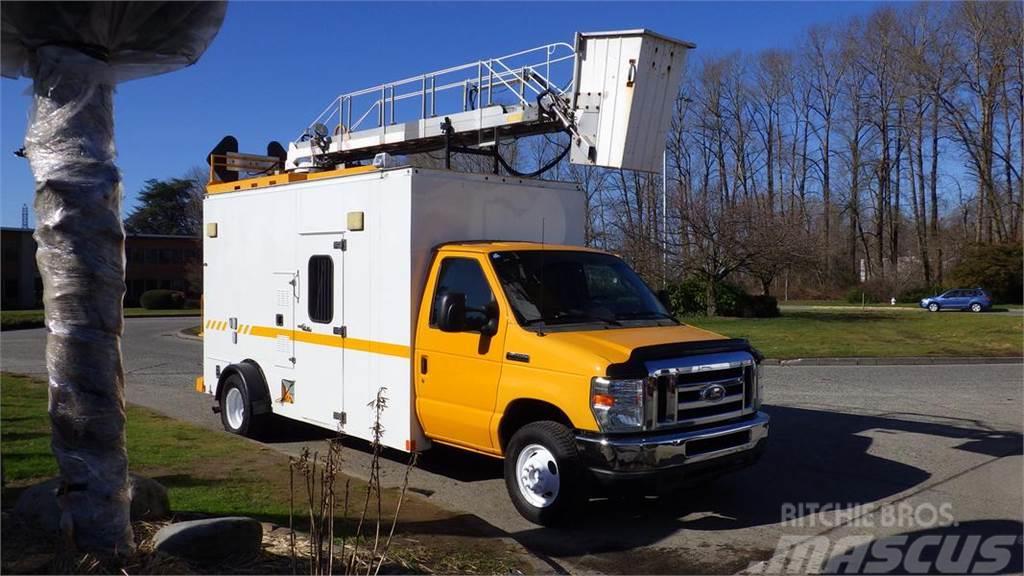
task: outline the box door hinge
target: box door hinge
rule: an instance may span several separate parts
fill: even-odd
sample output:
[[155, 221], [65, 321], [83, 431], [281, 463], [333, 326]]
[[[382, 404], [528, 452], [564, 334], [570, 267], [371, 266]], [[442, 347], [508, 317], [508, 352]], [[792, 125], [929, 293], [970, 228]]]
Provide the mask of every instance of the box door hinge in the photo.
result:
[[336, 420], [343, 426], [347, 424], [347, 416], [346, 412], [334, 412], [333, 415], [334, 419]]
[[333, 244], [334, 249], [345, 251], [347, 250], [347, 239], [343, 239], [335, 242]]
[[333, 333], [340, 336], [344, 338], [347, 337], [347, 327], [345, 326], [338, 326], [333, 328]]

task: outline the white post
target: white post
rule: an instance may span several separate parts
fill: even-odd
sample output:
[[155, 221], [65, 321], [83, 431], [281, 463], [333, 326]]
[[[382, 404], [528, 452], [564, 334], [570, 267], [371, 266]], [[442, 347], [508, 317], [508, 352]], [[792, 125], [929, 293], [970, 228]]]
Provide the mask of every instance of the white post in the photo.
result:
[[667, 245], [668, 241], [667, 220], [667, 148], [663, 151], [662, 182], [662, 240], [663, 262], [663, 286], [667, 286], [668, 264], [668, 258]]

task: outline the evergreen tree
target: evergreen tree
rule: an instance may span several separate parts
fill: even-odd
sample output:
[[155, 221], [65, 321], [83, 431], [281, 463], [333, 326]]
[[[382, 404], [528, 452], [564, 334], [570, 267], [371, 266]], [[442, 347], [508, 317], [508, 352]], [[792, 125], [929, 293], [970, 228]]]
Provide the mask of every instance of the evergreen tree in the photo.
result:
[[129, 233], [180, 235], [198, 235], [201, 225], [201, 219], [196, 217], [195, 204], [201, 201], [201, 191], [197, 189], [195, 181], [189, 179], [173, 178], [168, 180], [147, 179], [143, 189], [139, 194], [137, 206], [125, 220], [125, 229]]

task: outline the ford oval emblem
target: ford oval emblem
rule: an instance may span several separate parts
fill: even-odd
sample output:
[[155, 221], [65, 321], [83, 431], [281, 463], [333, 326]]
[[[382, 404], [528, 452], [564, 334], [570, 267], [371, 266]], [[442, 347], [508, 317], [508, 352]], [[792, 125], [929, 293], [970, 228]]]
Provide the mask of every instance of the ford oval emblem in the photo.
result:
[[700, 399], [709, 402], [717, 402], [722, 400], [726, 394], [726, 389], [721, 385], [715, 383], [704, 388], [700, 392]]

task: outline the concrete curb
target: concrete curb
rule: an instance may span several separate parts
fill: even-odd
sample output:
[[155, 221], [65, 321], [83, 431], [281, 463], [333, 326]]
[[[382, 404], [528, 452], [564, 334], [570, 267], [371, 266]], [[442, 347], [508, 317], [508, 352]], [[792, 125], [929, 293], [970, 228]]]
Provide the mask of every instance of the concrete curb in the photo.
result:
[[177, 331], [172, 334], [178, 338], [184, 340], [188, 340], [202, 342], [204, 338], [187, 333], [183, 330]]
[[1004, 364], [1024, 364], [1024, 358], [1020, 357], [893, 357], [889, 358], [881, 357], [826, 357], [824, 358], [775, 359], [764, 359], [764, 365], [781, 366], [876, 366], [897, 365], [927, 365]]

